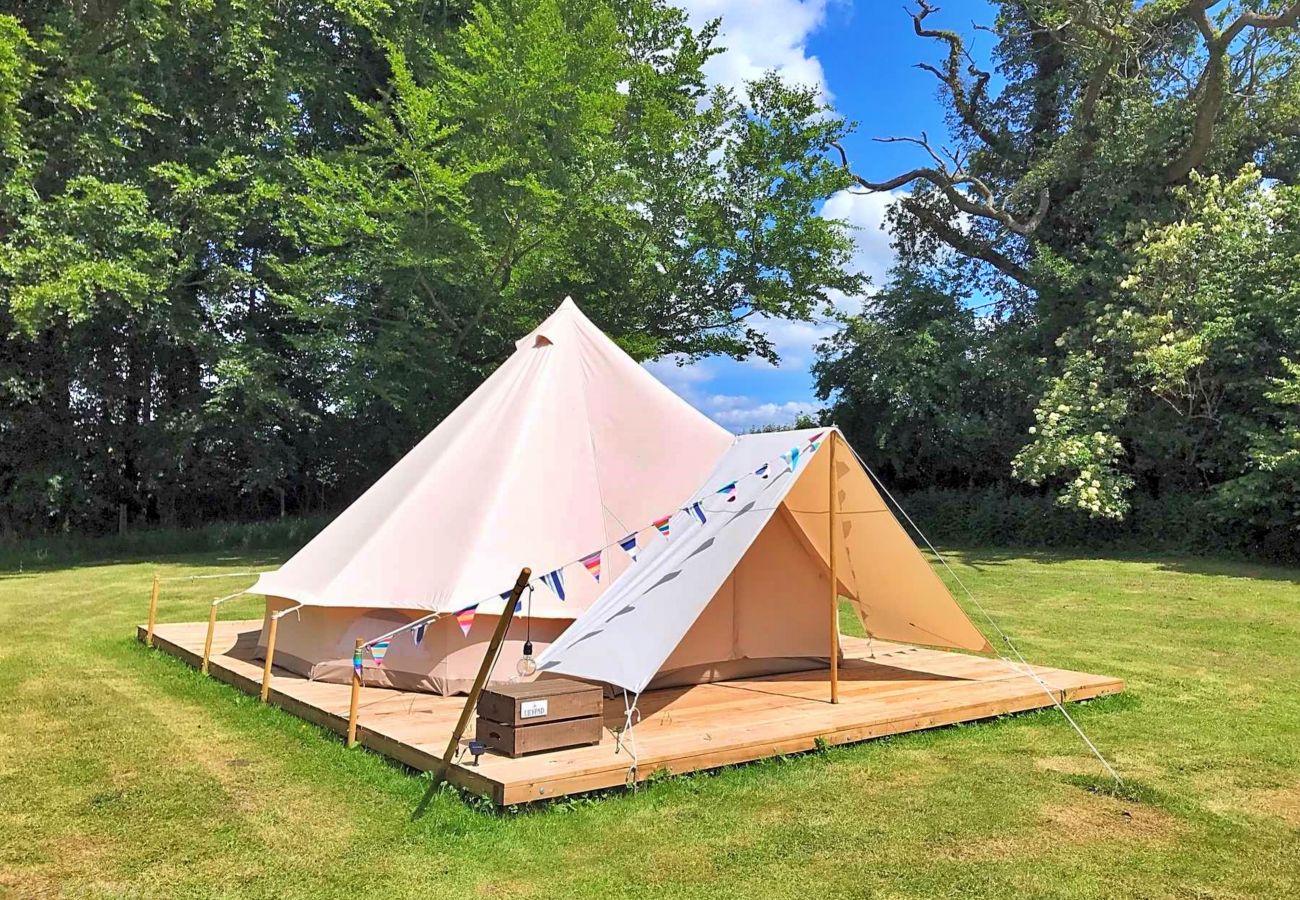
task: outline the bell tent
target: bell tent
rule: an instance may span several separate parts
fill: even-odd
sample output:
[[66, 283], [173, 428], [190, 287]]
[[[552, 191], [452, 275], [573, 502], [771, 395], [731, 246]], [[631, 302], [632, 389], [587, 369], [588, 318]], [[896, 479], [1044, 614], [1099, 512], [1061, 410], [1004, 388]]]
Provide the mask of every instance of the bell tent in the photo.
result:
[[[627, 355], [567, 298], [550, 317], [516, 344], [516, 351], [418, 445], [278, 570], [262, 575], [250, 591], [268, 597], [267, 616], [302, 604], [279, 622], [275, 664], [313, 679], [341, 682], [351, 678], [354, 640], [372, 638], [435, 611], [454, 613], [478, 603], [467, 634], [449, 614], [418, 633], [393, 641], [380, 665], [367, 657], [363, 677], [365, 684], [448, 693], [463, 691], [473, 679], [503, 604], [501, 597], [525, 565], [542, 574], [620, 539], [669, 510], [701, 482], [734, 437], [679, 398]], [[534, 644], [544, 646], [626, 569], [631, 559], [622, 553], [605, 553], [599, 581], [584, 572], [567, 580], [564, 599], [540, 586], [526, 603]], [[515, 618], [497, 669], [513, 673], [528, 623]]]
[[343, 681], [351, 677], [355, 641], [372, 639], [435, 612], [448, 614], [393, 638], [381, 658], [367, 657], [362, 673], [365, 684], [447, 693], [465, 691], [478, 668], [514, 577], [526, 565], [536, 575], [494, 668], [494, 679], [513, 677], [526, 632], [540, 649], [539, 673], [565, 674], [629, 691], [823, 667], [838, 651], [831, 590], [851, 603], [870, 635], [890, 641], [981, 651], [990, 649], [881, 499], [867, 472], [834, 428], [733, 436], [690, 407], [626, 355], [568, 300], [517, 345], [516, 352], [421, 443], [278, 571], [262, 575], [252, 591], [268, 596], [267, 616], [298, 607], [279, 624], [275, 664], [317, 680]]

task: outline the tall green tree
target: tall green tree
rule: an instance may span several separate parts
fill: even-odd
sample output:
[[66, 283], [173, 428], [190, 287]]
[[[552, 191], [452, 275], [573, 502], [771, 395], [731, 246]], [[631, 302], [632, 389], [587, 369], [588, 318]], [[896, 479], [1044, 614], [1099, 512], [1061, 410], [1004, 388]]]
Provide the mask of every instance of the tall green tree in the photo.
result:
[[[1286, 322], [1300, 278], [1288, 240], [1290, 193], [1299, 180], [1300, 4], [1273, 0], [1133, 2], [1129, 0], [1005, 0], [997, 5], [990, 66], [975, 58], [961, 34], [935, 25], [937, 8], [923, 0], [912, 16], [912, 30], [942, 52], [921, 67], [933, 74], [953, 130], [950, 142], [907, 136], [926, 160], [912, 170], [882, 177], [855, 174], [859, 189], [905, 190], [889, 220], [901, 267], [886, 296], [824, 348], [820, 386], [840, 417], [895, 421], [945, 434], [970, 411], [987, 422], [973, 450], [1011, 479], [1054, 492], [1062, 504], [1099, 518], [1122, 518], [1132, 491], [1191, 493], [1205, 498], [1204, 512], [1294, 542], [1296, 518], [1285, 407], [1300, 342]], [[945, 383], [953, 368], [972, 367], [961, 382], [975, 392], [931, 390], [939, 402], [919, 407], [904, 375], [884, 367], [865, 404], [845, 360], [895, 358], [913, 340], [891, 325], [904, 322], [917, 335], [945, 329], [952, 309], [934, 304], [933, 285], [957, 283], [975, 300], [944, 287], [951, 298], [985, 309], [981, 327], [953, 340], [923, 378], [932, 390]], [[1243, 494], [1268, 484], [1269, 495], [1249, 503]], [[901, 468], [905, 477], [919, 476], [919, 455]], [[1003, 441], [1005, 423], [1021, 429], [1019, 440]], [[891, 430], [877, 437], [882, 446], [904, 433]]]
[[0, 335], [0, 530], [106, 529], [137, 521], [176, 523], [319, 508], [351, 498], [458, 402], [509, 352], [513, 340], [571, 293], [639, 359], [670, 353], [774, 354], [754, 316], [809, 318], [834, 290], [856, 290], [846, 227], [815, 214], [820, 201], [850, 181], [825, 155], [846, 129], [810, 92], [764, 77], [741, 95], [706, 89], [701, 67], [714, 52], [715, 26], [694, 32], [682, 12], [657, 0], [444, 3], [362, 0], [253, 4], [231, 0], [105, 0], [93, 3], [18, 2], [0, 20]]

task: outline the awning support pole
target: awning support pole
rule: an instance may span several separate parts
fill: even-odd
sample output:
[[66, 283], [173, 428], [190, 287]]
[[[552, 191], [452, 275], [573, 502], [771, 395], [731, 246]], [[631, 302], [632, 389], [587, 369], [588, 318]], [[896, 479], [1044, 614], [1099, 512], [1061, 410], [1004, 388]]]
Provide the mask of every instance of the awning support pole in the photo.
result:
[[469, 693], [456, 726], [451, 735], [442, 760], [430, 770], [432, 774], [430, 784], [415, 812], [416, 818], [421, 814], [453, 762], [462, 736], [475, 709], [479, 697], [488, 680], [500, 648], [504, 640], [518, 602], [531, 577], [531, 570], [525, 566], [521, 571], [506, 603], [485, 653], [481, 666]]
[[[269, 695], [274, 654], [279, 618], [277, 614], [270, 614], [270, 625], [266, 647], [261, 687], [259, 696], [262, 703], [267, 702]], [[267, 603], [269, 612], [270, 599]]]
[[217, 612], [218, 602], [213, 602], [210, 607], [210, 613], [204, 647], [201, 668], [201, 673], [205, 675], [209, 673], [209, 663], [214, 634], [217, 618]]
[[838, 625], [839, 597], [835, 545], [835, 532], [837, 521], [838, 501], [836, 461], [836, 432], [831, 430], [828, 439], [829, 447], [828, 548], [830, 583], [830, 702], [836, 705], [839, 701], [839, 689], [838, 658], [840, 649]]
[[[356, 739], [359, 695], [362, 684], [360, 675], [357, 667], [354, 663], [352, 673], [349, 712], [349, 718], [347, 731], [346, 746], [350, 748], [356, 745]], [[364, 642], [363, 638], [357, 638], [355, 643], [354, 660], [362, 654]]]
[[153, 574], [151, 597], [148, 616], [145, 642], [147, 647], [153, 647], [156, 618], [160, 589], [160, 580], [158, 574]]

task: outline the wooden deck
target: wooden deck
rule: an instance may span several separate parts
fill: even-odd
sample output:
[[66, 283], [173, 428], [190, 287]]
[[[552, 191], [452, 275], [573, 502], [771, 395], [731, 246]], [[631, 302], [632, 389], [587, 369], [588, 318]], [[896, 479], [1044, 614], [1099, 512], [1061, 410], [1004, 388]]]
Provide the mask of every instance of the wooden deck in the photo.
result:
[[[641, 779], [660, 771], [684, 773], [812, 749], [820, 738], [830, 744], [840, 744], [1045, 707], [1053, 702], [1037, 681], [997, 660], [875, 641], [873, 660], [866, 640], [844, 636], [839, 705], [828, 703], [828, 671], [803, 672], [648, 692], [640, 698], [641, 721], [634, 730]], [[606, 703], [606, 731], [601, 744], [513, 759], [491, 753], [482, 756], [478, 765], [457, 764], [448, 773], [449, 780], [505, 806], [625, 784], [630, 760], [626, 751], [618, 753], [612, 729], [623, 725], [622, 702]], [[361, 693], [358, 738], [365, 746], [419, 770], [429, 770], [443, 751], [465, 699], [366, 687]], [[341, 733], [346, 732], [349, 698], [348, 685], [313, 682], [276, 668], [269, 701], [302, 718]], [[261, 664], [253, 655], [261, 620], [219, 622], [209, 667], [211, 675], [252, 694], [260, 688]], [[1124, 683], [1115, 678], [1036, 666], [1035, 671], [1063, 702], [1121, 692]], [[201, 660], [206, 622], [157, 625], [154, 646], [197, 667]]]

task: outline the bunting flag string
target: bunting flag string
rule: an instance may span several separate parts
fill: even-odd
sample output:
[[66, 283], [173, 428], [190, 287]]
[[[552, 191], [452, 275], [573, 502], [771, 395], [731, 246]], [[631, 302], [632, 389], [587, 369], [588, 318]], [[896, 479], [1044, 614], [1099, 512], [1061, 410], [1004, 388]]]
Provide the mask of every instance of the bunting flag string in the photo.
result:
[[[603, 551], [617, 544], [635, 564], [638, 560], [638, 529], [619, 540], [571, 562], [564, 564], [539, 578], [562, 601], [566, 600], [563, 569], [580, 562], [599, 584]], [[378, 666], [388, 650], [391, 637], [409, 628], [415, 629], [414, 640], [417, 645], [422, 641], [429, 623], [445, 613], [436, 612], [364, 645], [354, 654], [353, 665], [357, 675], [361, 675], [364, 649], [369, 649]], [[827, 432], [823, 430], [807, 439], [804, 444], [780, 455], [780, 460], [785, 463], [791, 472], [796, 471], [801, 455], [818, 450], [821, 440]], [[770, 477], [770, 463], [763, 463], [754, 471], [724, 485], [714, 493], [727, 495], [727, 503], [736, 500], [739, 481], [749, 477], [759, 477], [766, 480]], [[454, 614], [463, 634], [467, 636], [480, 603], [476, 602]], [[680, 509], [694, 517], [703, 525], [708, 521], [702, 502], [697, 500]], [[671, 538], [671, 515], [654, 520], [651, 524], [665, 539]], [[504, 591], [499, 596], [503, 602], [507, 602], [513, 591]], [[523, 602], [520, 598], [515, 605], [516, 614], [523, 609]]]
[[565, 590], [562, 571], [564, 567], [560, 567], [541, 577], [542, 582], [554, 592], [561, 601], [566, 600]]
[[638, 553], [637, 544], [637, 536], [635, 532], [619, 541], [619, 545], [624, 552], [630, 557], [633, 562], [636, 562]]
[[600, 583], [601, 561], [601, 557], [603, 550], [599, 550], [579, 560], [586, 569], [594, 578], [597, 583]]
[[475, 617], [476, 611], [478, 605], [477, 603], [463, 609], [455, 614], [456, 620], [464, 636], [467, 638]]

